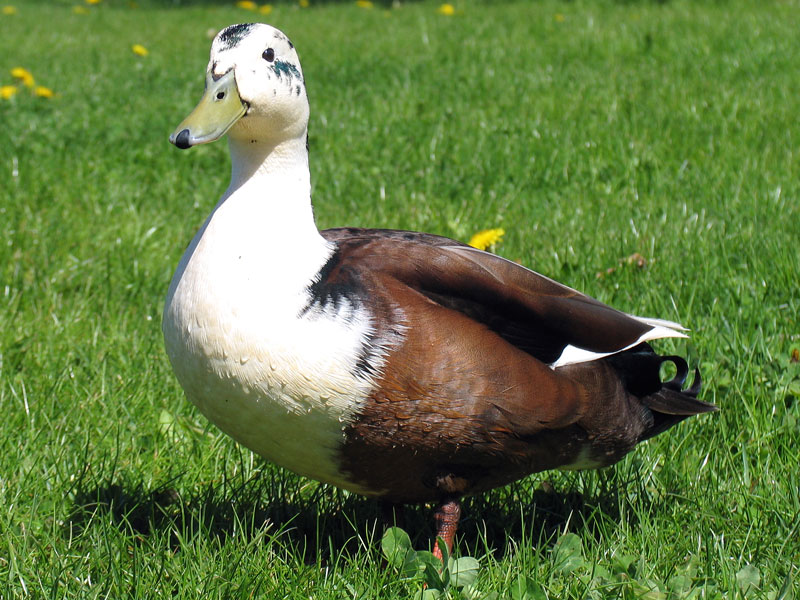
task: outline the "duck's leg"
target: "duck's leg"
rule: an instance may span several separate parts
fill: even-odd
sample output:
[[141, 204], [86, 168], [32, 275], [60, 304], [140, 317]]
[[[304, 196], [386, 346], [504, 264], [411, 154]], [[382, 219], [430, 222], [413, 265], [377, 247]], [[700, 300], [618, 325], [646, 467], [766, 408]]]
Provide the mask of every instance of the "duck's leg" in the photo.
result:
[[[452, 553], [454, 539], [461, 513], [461, 505], [458, 499], [449, 498], [442, 501], [436, 508], [434, 515], [436, 526], [436, 538], [441, 538], [445, 543], [449, 553]], [[433, 553], [439, 560], [443, 560], [442, 554], [435, 539]]]

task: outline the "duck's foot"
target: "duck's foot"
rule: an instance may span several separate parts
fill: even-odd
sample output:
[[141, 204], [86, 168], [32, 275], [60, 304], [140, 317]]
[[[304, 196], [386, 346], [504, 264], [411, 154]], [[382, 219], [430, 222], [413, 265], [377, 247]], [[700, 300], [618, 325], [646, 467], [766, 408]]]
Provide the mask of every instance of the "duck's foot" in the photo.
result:
[[[441, 502], [437, 507], [434, 515], [436, 524], [436, 538], [441, 538], [445, 543], [449, 554], [451, 554], [453, 549], [454, 539], [461, 513], [461, 505], [458, 499], [448, 499]], [[443, 556], [435, 538], [433, 552], [434, 556], [443, 562]]]

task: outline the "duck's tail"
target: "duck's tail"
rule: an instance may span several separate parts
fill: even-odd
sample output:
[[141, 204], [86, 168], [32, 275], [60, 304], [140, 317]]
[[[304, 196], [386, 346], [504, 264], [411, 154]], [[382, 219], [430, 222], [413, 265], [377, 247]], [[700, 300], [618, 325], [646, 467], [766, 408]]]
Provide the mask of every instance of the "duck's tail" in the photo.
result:
[[[697, 399], [702, 385], [702, 380], [699, 370], [695, 369], [691, 385], [684, 389], [689, 373], [687, 362], [681, 357], [673, 355], [663, 356], [656, 354], [648, 344], [644, 343], [625, 352], [605, 358], [613, 367], [626, 390], [638, 398], [642, 405], [649, 409], [653, 417], [653, 423], [641, 434], [640, 441], [648, 439], [657, 435], [690, 416], [718, 410], [717, 406]], [[677, 372], [671, 380], [661, 382], [660, 370], [663, 363], [673, 363]]]

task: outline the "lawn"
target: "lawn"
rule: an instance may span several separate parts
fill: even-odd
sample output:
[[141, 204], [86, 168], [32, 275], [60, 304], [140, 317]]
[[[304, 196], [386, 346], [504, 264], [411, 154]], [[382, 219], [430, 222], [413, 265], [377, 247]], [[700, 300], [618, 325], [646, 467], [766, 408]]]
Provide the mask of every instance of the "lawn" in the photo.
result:
[[[439, 14], [439, 3], [410, 2], [366, 8], [350, 2], [275, 3], [269, 16], [239, 8], [231, 2], [82, 1], [4, 0], [0, 21], [0, 87], [15, 83], [11, 69], [25, 67], [35, 79], [0, 104], [0, 598], [410, 598], [419, 587], [383, 561], [376, 503], [295, 476], [253, 456], [216, 430], [184, 398], [164, 354], [159, 322], [166, 289], [181, 253], [227, 184], [229, 161], [224, 142], [180, 152], [166, 138], [200, 97], [212, 33], [231, 23], [264, 19], [287, 32], [300, 52], [312, 106], [309, 147], [318, 226], [356, 225], [421, 230], [465, 240], [481, 228], [502, 227], [507, 232], [495, 251], [628, 312], [677, 320], [693, 330], [691, 340], [660, 342], [657, 349], [686, 354], [704, 373], [702, 399], [720, 405], [720, 413], [693, 418], [641, 446], [615, 467], [598, 472], [546, 472], [466, 502], [457, 553], [481, 560], [473, 597], [528, 598], [799, 598], [800, 571], [800, 1], [625, 1], [455, 2], [455, 15]], [[401, 524], [418, 550], [429, 547], [431, 507], [411, 507]], [[35, 85], [47, 87], [54, 97], [37, 97]]]

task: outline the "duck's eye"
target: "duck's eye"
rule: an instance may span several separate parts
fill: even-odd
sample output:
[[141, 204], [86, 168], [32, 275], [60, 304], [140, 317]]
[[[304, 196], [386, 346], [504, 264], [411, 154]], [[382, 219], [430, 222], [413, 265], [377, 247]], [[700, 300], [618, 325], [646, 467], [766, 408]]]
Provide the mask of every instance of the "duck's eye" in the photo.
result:
[[265, 60], [269, 62], [273, 62], [275, 57], [275, 52], [273, 48], [268, 48], [263, 52], [262, 56]]

